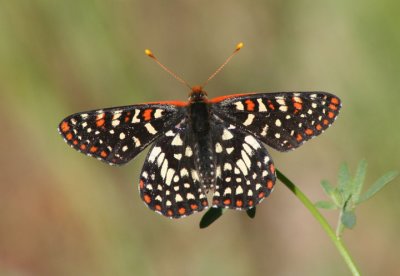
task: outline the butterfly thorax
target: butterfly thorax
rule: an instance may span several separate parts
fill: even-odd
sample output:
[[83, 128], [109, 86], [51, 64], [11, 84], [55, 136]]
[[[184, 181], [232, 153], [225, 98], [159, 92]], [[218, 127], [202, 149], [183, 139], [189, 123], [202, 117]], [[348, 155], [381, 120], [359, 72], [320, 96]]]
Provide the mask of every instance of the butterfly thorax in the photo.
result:
[[206, 92], [202, 91], [200, 86], [197, 91], [195, 86], [190, 94], [188, 110], [189, 108], [189, 124], [193, 134], [194, 149], [195, 159], [195, 163], [203, 190], [207, 191], [214, 189], [215, 175], [215, 164], [214, 155], [212, 148], [210, 117], [211, 116], [209, 103], [207, 103], [207, 96]]

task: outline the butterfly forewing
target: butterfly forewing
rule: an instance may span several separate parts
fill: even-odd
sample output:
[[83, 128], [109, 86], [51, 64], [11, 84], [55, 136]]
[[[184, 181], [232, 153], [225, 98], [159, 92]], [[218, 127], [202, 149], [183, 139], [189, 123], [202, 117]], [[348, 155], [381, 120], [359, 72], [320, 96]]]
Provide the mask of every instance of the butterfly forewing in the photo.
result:
[[208, 206], [208, 204], [206, 196], [201, 188], [199, 176], [195, 165], [192, 140], [186, 124], [184, 123], [165, 133], [165, 135], [155, 142], [148, 154], [142, 170], [139, 186], [140, 194], [142, 199], [149, 208], [165, 216], [172, 218], [178, 218], [192, 214], [192, 213], [201, 211]]
[[276, 179], [274, 166], [271, 158], [262, 143], [252, 136], [234, 126], [222, 123], [217, 125], [213, 131], [213, 142], [215, 146], [215, 152], [217, 163], [216, 178], [216, 190], [213, 196], [213, 206], [235, 209], [248, 209], [253, 207], [270, 194], [274, 185]]
[[223, 120], [231, 123], [246, 132], [250, 133], [268, 145], [277, 150], [282, 151], [290, 150], [298, 147], [308, 140], [320, 134], [333, 123], [340, 109], [341, 105], [339, 98], [331, 94], [324, 92], [282, 92], [278, 93], [244, 94], [236, 96], [223, 97], [219, 100], [212, 100], [214, 113]]
[[69, 145], [75, 149], [83, 153], [97, 158], [111, 164], [124, 164], [133, 158], [147, 146], [156, 139], [181, 121], [184, 116], [183, 107], [175, 105], [165, 104], [142, 104], [96, 110], [74, 114], [64, 119], [59, 125], [59, 131]]

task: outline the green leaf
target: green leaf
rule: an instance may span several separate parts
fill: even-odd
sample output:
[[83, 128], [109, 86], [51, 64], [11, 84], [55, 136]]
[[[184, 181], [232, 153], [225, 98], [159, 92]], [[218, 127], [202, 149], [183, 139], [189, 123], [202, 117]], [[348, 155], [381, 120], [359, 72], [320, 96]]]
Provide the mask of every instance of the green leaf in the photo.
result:
[[251, 218], [253, 219], [255, 217], [256, 213], [256, 207], [253, 207], [253, 208], [246, 210], [247, 215]]
[[335, 205], [339, 207], [342, 207], [344, 204], [343, 196], [341, 192], [340, 192], [338, 188], [335, 188], [332, 193], [331, 198]]
[[207, 227], [210, 225], [220, 217], [223, 213], [223, 209], [221, 208], [210, 208], [204, 215], [201, 220], [200, 223], [200, 228], [202, 229]]
[[343, 163], [340, 167], [338, 177], [338, 188], [340, 192], [341, 192], [346, 196], [349, 192], [349, 186], [351, 186], [351, 184], [349, 183], [351, 180], [349, 169], [346, 163]]
[[360, 197], [356, 204], [358, 204], [362, 202], [367, 200], [373, 196], [383, 188], [390, 182], [397, 177], [399, 173], [396, 171], [391, 171], [382, 176], [362, 195]]
[[330, 197], [331, 197], [334, 191], [334, 187], [326, 180], [323, 180], [322, 179], [321, 184], [325, 193]]
[[354, 212], [352, 211], [345, 211], [342, 216], [341, 219], [342, 224], [347, 228], [351, 229], [352, 228], [355, 226], [356, 222], [356, 216]]
[[354, 179], [352, 183], [352, 198], [354, 202], [358, 202], [362, 188], [364, 183], [366, 172], [367, 167], [367, 163], [365, 160], [361, 160], [358, 165], [358, 166]]
[[316, 207], [322, 209], [326, 209], [331, 210], [338, 209], [338, 205], [337, 207], [333, 202], [323, 201], [319, 201], [314, 204], [315, 206]]

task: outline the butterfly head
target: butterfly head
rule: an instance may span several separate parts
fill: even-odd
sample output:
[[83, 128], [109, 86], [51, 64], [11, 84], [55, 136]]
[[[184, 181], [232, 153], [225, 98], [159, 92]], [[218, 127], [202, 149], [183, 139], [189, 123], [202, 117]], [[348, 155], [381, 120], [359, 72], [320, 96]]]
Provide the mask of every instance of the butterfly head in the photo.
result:
[[189, 95], [189, 101], [192, 102], [196, 102], [203, 101], [207, 99], [207, 92], [203, 90], [203, 87], [199, 85], [197, 85], [190, 88], [192, 89]]

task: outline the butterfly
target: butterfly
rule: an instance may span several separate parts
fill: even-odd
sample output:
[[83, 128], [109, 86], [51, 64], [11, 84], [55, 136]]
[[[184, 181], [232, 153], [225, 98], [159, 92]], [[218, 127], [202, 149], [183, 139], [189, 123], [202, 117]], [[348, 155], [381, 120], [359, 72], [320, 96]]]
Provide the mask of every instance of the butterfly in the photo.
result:
[[[59, 131], [66, 143], [76, 150], [112, 165], [122, 165], [133, 159], [148, 146], [151, 146], [144, 163], [138, 184], [141, 198], [150, 209], [169, 218], [180, 218], [206, 209], [209, 205], [207, 194], [212, 193], [211, 207], [247, 210], [254, 207], [270, 194], [276, 181], [275, 167], [271, 157], [263, 143], [276, 150], [283, 152], [295, 149], [308, 140], [320, 134], [334, 122], [341, 107], [341, 100], [336, 96], [326, 92], [290, 92], [234, 94], [209, 99], [203, 86], [192, 86], [188, 101], [164, 101], [101, 109], [77, 113], [66, 117], [59, 125]], [[244, 44], [240, 43], [232, 54], [207, 81], [214, 77]], [[147, 54], [180, 81], [186, 83], [158, 61], [150, 50], [145, 50]]]

